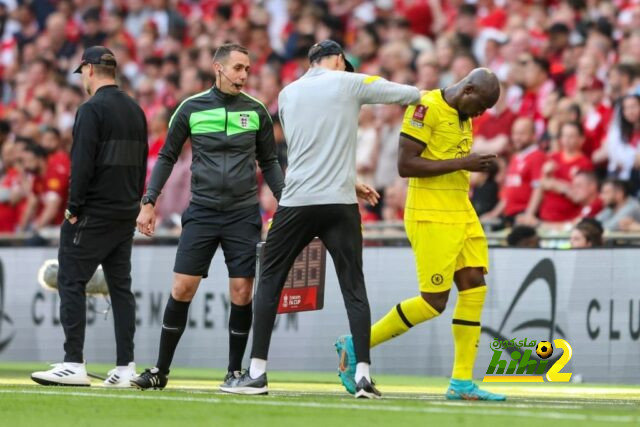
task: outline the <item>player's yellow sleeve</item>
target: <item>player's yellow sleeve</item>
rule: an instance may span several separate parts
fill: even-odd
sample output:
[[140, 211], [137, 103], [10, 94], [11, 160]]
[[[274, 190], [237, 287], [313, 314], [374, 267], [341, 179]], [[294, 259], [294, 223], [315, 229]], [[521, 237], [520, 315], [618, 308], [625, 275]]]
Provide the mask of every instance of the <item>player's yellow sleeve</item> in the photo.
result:
[[433, 126], [433, 119], [434, 111], [430, 111], [429, 107], [421, 103], [421, 104], [408, 106], [405, 112], [401, 129], [401, 134], [403, 134], [411, 139], [421, 142], [426, 145], [427, 145], [431, 137]]

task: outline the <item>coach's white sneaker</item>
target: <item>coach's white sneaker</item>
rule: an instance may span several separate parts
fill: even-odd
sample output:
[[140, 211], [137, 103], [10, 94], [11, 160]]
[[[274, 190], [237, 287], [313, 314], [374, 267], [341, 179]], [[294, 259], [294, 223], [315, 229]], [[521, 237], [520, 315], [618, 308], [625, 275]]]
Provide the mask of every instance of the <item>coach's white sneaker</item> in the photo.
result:
[[72, 363], [64, 362], [51, 365], [52, 369], [45, 371], [39, 371], [31, 373], [31, 379], [37, 383], [43, 385], [77, 386], [90, 386], [90, 380], [87, 374], [85, 364], [83, 363]]
[[103, 383], [104, 387], [124, 388], [128, 388], [132, 387], [130, 381], [137, 376], [134, 362], [130, 362], [127, 366], [117, 366], [113, 369], [108, 372], [108, 376]]

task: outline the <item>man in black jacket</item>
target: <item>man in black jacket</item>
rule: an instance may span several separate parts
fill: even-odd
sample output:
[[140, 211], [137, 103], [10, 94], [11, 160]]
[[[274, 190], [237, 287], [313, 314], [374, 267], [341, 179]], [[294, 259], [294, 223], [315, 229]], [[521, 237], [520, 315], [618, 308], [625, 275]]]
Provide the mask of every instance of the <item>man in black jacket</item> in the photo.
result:
[[144, 190], [148, 150], [146, 118], [142, 110], [133, 99], [119, 89], [115, 82], [116, 62], [113, 52], [101, 46], [93, 46], [85, 51], [76, 73], [81, 73], [83, 84], [91, 99], [80, 106], [77, 112], [73, 133], [69, 198], [60, 236], [58, 286], [60, 298], [60, 320], [65, 332], [65, 362], [55, 365], [51, 370], [32, 373], [31, 379], [42, 385], [90, 385], [83, 359], [86, 318], [85, 286], [101, 263], [106, 278], [112, 303], [117, 349], [117, 367], [111, 371], [103, 385], [117, 387], [130, 387], [130, 379], [136, 376], [134, 362], [135, 300], [131, 290], [131, 255], [135, 220], [139, 210], [139, 199]]
[[257, 196], [256, 159], [267, 183], [278, 200], [284, 185], [282, 170], [277, 162], [271, 117], [263, 104], [241, 91], [247, 79], [250, 65], [248, 50], [238, 45], [228, 44], [220, 47], [214, 56], [215, 87], [195, 95], [181, 103], [170, 120], [167, 138], [153, 171], [137, 222], [139, 232], [152, 236], [155, 226], [154, 204], [171, 172], [186, 139], [191, 138], [193, 156], [191, 190], [192, 194], [191, 203], [182, 218], [183, 228], [178, 247], [174, 268], [174, 279], [171, 293], [164, 312], [158, 359], [155, 367], [147, 370], [131, 382], [140, 389], [166, 387], [170, 365], [177, 345], [187, 323], [188, 309], [202, 278], [207, 277], [210, 264], [218, 245], [222, 246], [230, 280], [229, 286], [231, 303], [229, 323], [229, 365], [224, 384], [238, 377], [252, 321], [252, 289], [255, 272], [256, 245], [260, 240], [261, 222]]

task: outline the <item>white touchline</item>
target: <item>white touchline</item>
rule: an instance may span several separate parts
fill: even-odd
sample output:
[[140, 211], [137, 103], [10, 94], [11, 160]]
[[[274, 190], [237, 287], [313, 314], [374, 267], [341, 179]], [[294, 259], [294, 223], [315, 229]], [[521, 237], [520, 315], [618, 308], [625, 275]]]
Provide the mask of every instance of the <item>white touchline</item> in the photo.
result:
[[575, 413], [571, 414], [565, 413], [549, 413], [521, 410], [511, 411], [507, 409], [488, 409], [473, 408], [469, 406], [462, 407], [458, 410], [450, 406], [446, 407], [407, 407], [382, 404], [378, 405], [355, 403], [351, 404], [345, 403], [324, 403], [265, 400], [270, 397], [254, 399], [215, 398], [160, 396], [153, 392], [146, 395], [138, 394], [113, 394], [90, 392], [64, 392], [49, 390], [0, 390], [0, 394], [22, 394], [68, 396], [81, 397], [93, 397], [132, 400], [170, 401], [218, 404], [233, 404], [255, 406], [281, 406], [311, 408], [355, 410], [387, 412], [459, 414], [466, 414], [490, 416], [529, 417], [570, 420], [630, 423], [640, 423], [640, 417], [636, 416], [600, 415], [588, 415]]

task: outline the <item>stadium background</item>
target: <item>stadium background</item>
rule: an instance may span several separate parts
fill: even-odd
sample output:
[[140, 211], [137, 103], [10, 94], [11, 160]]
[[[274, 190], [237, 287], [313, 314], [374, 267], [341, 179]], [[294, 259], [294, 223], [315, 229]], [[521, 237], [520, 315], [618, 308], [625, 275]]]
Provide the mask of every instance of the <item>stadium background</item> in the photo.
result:
[[[494, 247], [504, 245], [509, 230], [492, 211], [500, 200], [506, 201], [507, 166], [517, 155], [511, 136], [512, 123], [523, 117], [533, 120], [535, 144], [548, 155], [561, 150], [558, 134], [562, 122], [577, 121], [586, 129], [582, 152], [590, 160], [599, 183], [609, 176], [623, 180], [630, 190], [630, 217], [604, 232], [609, 246], [633, 246], [640, 241], [640, 208], [637, 204], [640, 160], [640, 109], [621, 114], [621, 97], [640, 94], [640, 2], [632, 0], [604, 1], [558, 1], [332, 0], [328, 1], [46, 0], [0, 0], [0, 234], [3, 275], [0, 297], [0, 358], [4, 360], [57, 361], [61, 353], [61, 329], [55, 322], [55, 295], [42, 291], [35, 280], [36, 266], [54, 256], [61, 210], [66, 194], [71, 131], [77, 107], [86, 99], [78, 75], [71, 74], [84, 48], [99, 43], [113, 49], [119, 64], [119, 84], [142, 105], [149, 123], [150, 170], [164, 140], [171, 111], [184, 99], [213, 85], [211, 65], [214, 48], [225, 42], [236, 42], [249, 47], [253, 67], [246, 91], [264, 102], [273, 117], [281, 164], [286, 167], [286, 147], [277, 118], [277, 95], [282, 87], [301, 76], [309, 66], [305, 55], [312, 44], [327, 37], [341, 42], [358, 71], [427, 89], [438, 89], [458, 80], [476, 66], [490, 67], [503, 82], [503, 94], [497, 106], [475, 121], [476, 150], [499, 153], [499, 167], [493, 174], [474, 174], [471, 196]], [[597, 185], [573, 202], [579, 214], [556, 221], [522, 217], [521, 222], [534, 225], [543, 239], [540, 246], [561, 250], [491, 249], [495, 264], [488, 282], [501, 291], [488, 298], [489, 326], [498, 329], [517, 289], [538, 260], [552, 259], [557, 276], [558, 325], [582, 350], [574, 356], [591, 363], [584, 372], [573, 370], [587, 381], [637, 383], [640, 318], [636, 248], [568, 251], [568, 234], [577, 220], [601, 207]], [[396, 174], [396, 149], [403, 108], [398, 106], [364, 107], [360, 119], [357, 164], [360, 179], [375, 186], [384, 196], [380, 209], [361, 208], [367, 240], [364, 259], [375, 318], [399, 297], [412, 295], [415, 288], [414, 267], [401, 224], [406, 182]], [[164, 279], [149, 279], [151, 270], [170, 265], [182, 211], [188, 204], [191, 154], [187, 145], [158, 204], [161, 229], [153, 242], [141, 237], [135, 250], [134, 278], [143, 292], [168, 292], [170, 269], [154, 271]], [[374, 369], [392, 373], [447, 375], [451, 345], [445, 316], [439, 322], [401, 338], [374, 352]], [[226, 350], [223, 309], [226, 270], [219, 257], [213, 264], [214, 275], [202, 289], [211, 293], [211, 313], [193, 316], [199, 324], [186, 334], [181, 364], [221, 368]], [[314, 343], [300, 353], [316, 356], [291, 362], [288, 356], [309, 343], [320, 315], [342, 319], [333, 266], [328, 263], [328, 305], [324, 314], [298, 314], [299, 330], [308, 329], [305, 336], [277, 331], [275, 337], [282, 349], [274, 355], [275, 368], [315, 370], [333, 367], [330, 343]], [[541, 277], [525, 295], [503, 333], [510, 334], [522, 320], [553, 317], [549, 281]], [[93, 351], [93, 361], [110, 362], [113, 344], [101, 338], [111, 335], [111, 318], [93, 312], [94, 323], [88, 330], [87, 352]], [[159, 329], [145, 324], [150, 314], [141, 314], [143, 332], [136, 337], [139, 363], [151, 362]], [[265, 223], [277, 204], [263, 184], [259, 196]], [[488, 334], [484, 334], [476, 376], [486, 369]], [[48, 158], [35, 158], [29, 147], [35, 144], [48, 149]], [[591, 309], [593, 324], [587, 324], [591, 300], [598, 299], [598, 309]], [[344, 330], [346, 323], [333, 323], [327, 334]], [[215, 332], [204, 327], [206, 319], [215, 319]], [[581, 182], [566, 181], [574, 194]], [[49, 219], [45, 207], [58, 203]], [[623, 117], [632, 129], [623, 133]], [[536, 335], [549, 334], [544, 328], [531, 332]], [[596, 339], [588, 334], [599, 327]], [[287, 317], [279, 320], [286, 329]]]
[[[593, 167], [600, 182], [607, 176], [626, 181], [634, 198], [640, 188], [640, 102], [631, 101], [626, 115], [621, 115], [621, 96], [640, 93], [640, 5], [634, 0], [598, 1], [545, 1], [343, 0], [321, 1], [275, 0], [268, 1], [184, 0], [0, 0], [0, 135], [2, 174], [0, 181], [0, 233], [26, 237], [29, 244], [41, 244], [57, 233], [49, 229], [61, 223], [69, 170], [68, 153], [75, 110], [86, 98], [78, 76], [71, 73], [85, 47], [102, 43], [113, 50], [119, 62], [119, 84], [140, 102], [149, 120], [150, 170], [164, 141], [169, 116], [180, 101], [213, 85], [212, 53], [222, 42], [237, 42], [249, 47], [253, 67], [246, 91], [262, 101], [273, 116], [281, 164], [286, 167], [286, 149], [277, 115], [277, 95], [282, 87], [302, 75], [309, 65], [305, 55], [312, 43], [330, 37], [342, 43], [358, 71], [427, 89], [441, 88], [458, 80], [476, 66], [490, 67], [503, 82], [503, 94], [498, 105], [474, 121], [475, 150], [500, 154], [499, 168], [490, 174], [474, 174], [471, 198], [488, 231], [504, 228], [495, 208], [499, 200], [511, 207], [514, 195], [507, 187], [530, 179], [517, 168], [505, 170], [518, 154], [510, 135], [514, 119], [525, 117], [534, 121], [534, 141], [549, 156], [563, 149], [558, 134], [563, 121], [579, 121], [584, 128], [585, 170]], [[363, 220], [372, 234], [394, 233], [388, 224], [401, 222], [406, 184], [396, 171], [397, 137], [403, 110], [400, 106], [368, 106], [361, 113], [357, 165], [360, 179], [375, 186], [385, 196], [379, 209], [362, 209]], [[535, 225], [542, 236], [566, 235], [579, 217], [594, 216], [601, 207], [596, 186], [570, 182], [572, 198], [546, 204], [537, 217], [518, 218], [518, 222]], [[188, 202], [190, 151], [187, 146], [158, 205], [160, 223], [167, 235], [179, 235], [179, 216]], [[640, 209], [634, 201], [630, 216], [609, 229], [639, 233]], [[264, 220], [270, 217], [277, 204], [264, 184], [259, 191]], [[50, 152], [46, 161], [39, 161], [27, 147], [38, 143]]]

